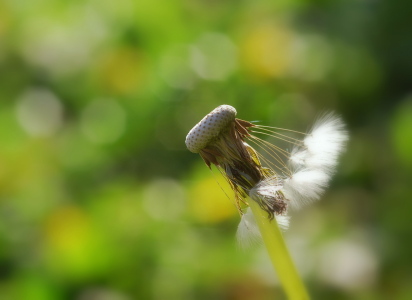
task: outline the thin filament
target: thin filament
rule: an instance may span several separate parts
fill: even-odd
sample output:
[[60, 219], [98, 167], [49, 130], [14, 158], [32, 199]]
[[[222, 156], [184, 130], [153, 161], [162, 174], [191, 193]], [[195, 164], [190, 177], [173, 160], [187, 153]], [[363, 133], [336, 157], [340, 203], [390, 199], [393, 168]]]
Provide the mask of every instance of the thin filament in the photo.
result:
[[[283, 161], [283, 160], [279, 155], [277, 152], [278, 151], [285, 156], [288, 157], [287, 155], [281, 152], [273, 145], [268, 142], [265, 141], [256, 137], [252, 137], [254, 138], [250, 140], [253, 141], [258, 145], [267, 153], [270, 155], [279, 162], [282, 166], [286, 166]], [[276, 155], [277, 159], [274, 157], [272, 156], [275, 155]]]
[[[285, 138], [285, 139], [289, 139], [296, 142], [300, 142], [300, 140], [287, 135], [282, 134], [265, 128], [259, 128], [259, 130], [261, 130], [271, 133], [273, 137], [281, 136]], [[263, 132], [258, 131], [258, 133], [262, 133], [263, 135]]]
[[[264, 147], [267, 147], [270, 152], [275, 154], [281, 161], [280, 163], [286, 170], [288, 174], [288, 175], [292, 175], [292, 172], [285, 163], [284, 160], [276, 153], [278, 152], [284, 156], [285, 156], [286, 160], [290, 158], [290, 153], [281, 148], [274, 145], [270, 143], [255, 136], [250, 136], [257, 140], [253, 142], [257, 143], [258, 140], [261, 143], [256, 145], [258, 145], [264, 150], [267, 152]], [[282, 169], [276, 166], [279, 170], [283, 171]]]
[[[259, 153], [258, 154], [259, 159], [261, 159], [266, 165], [272, 169], [277, 169], [282, 172], [284, 171], [284, 168], [282, 168], [277, 165], [269, 160], [263, 155]], [[290, 174], [290, 170], [286, 167], [287, 173]], [[261, 146], [257, 144], [260, 148]]]
[[[212, 173], [214, 178], [218, 185], [224, 193], [226, 196], [238, 210], [239, 212], [238, 206], [235, 200], [234, 202], [233, 199], [227, 194], [225, 190], [220, 183], [212, 169], [210, 168], [211, 173]], [[219, 169], [221, 168], [217, 168], [219, 171], [223, 176], [225, 179], [224, 173], [223, 175], [222, 170]], [[240, 215], [242, 214], [239, 211]]]
[[267, 144], [268, 147], [272, 148], [272, 151], [279, 151], [281, 153], [288, 159], [290, 158], [290, 153], [287, 151], [269, 142], [259, 138], [256, 136], [250, 136], [252, 137], [266, 144]]
[[[295, 141], [300, 142], [300, 140], [284, 134], [282, 134], [273, 130], [267, 128], [271, 128], [273, 127], [265, 126], [256, 126], [259, 128], [256, 128], [273, 134], [275, 134], [281, 136], [285, 138], [287, 138]], [[292, 130], [286, 130], [288, 131], [295, 132]], [[297, 133], [304, 134], [304, 133], [297, 132]]]
[[[231, 181], [229, 177], [227, 176], [225, 171], [220, 167], [218, 167], [219, 172], [220, 172], [225, 179], [226, 179], [229, 184], [233, 184], [233, 185], [241, 187], [242, 189], [248, 192], [250, 189], [246, 187], [245, 187], [239, 183], [237, 181], [236, 183]], [[248, 204], [242, 200], [241, 201], [246, 204]]]
[[271, 128], [279, 130], [287, 131], [296, 133], [304, 135], [307, 135], [307, 133], [302, 132], [288, 129], [276, 127], [271, 126], [259, 125], [255, 125], [254, 127], [260, 128], [258, 127], [265, 128]]
[[[267, 133], [258, 131], [252, 131], [254, 130], [250, 131], [254, 133], [262, 134], [273, 137], [274, 138], [278, 138], [276, 139], [282, 140], [286, 142], [291, 143], [297, 146], [301, 146], [302, 145], [302, 141], [289, 137], [288, 136], [273, 132], [271, 132], [272, 134]], [[273, 134], [277, 134], [285, 137], [291, 139], [289, 140], [285, 139], [275, 135]]]
[[[290, 172], [286, 165], [275, 150], [270, 148], [269, 146], [264, 143], [265, 141], [259, 139], [253, 136], [250, 137], [253, 137], [249, 140], [253, 142], [257, 145], [270, 156], [283, 167], [285, 167], [289, 174]], [[276, 168], [282, 171], [282, 168], [279, 167], [273, 164], [271, 164], [269, 165], [276, 166]], [[267, 160], [266, 163], [268, 163]]]

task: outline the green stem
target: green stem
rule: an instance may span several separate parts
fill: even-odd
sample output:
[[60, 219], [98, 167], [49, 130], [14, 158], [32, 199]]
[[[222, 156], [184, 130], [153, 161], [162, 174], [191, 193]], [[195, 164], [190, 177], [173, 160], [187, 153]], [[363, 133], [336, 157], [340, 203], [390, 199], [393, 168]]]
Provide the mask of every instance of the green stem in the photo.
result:
[[289, 300], [306, 300], [310, 299], [303, 283], [300, 278], [298, 273], [291, 258], [277, 223], [276, 219], [269, 220], [265, 211], [264, 212], [255, 201], [251, 200], [249, 204], [252, 210], [256, 220], [273, 265], [288, 297]]

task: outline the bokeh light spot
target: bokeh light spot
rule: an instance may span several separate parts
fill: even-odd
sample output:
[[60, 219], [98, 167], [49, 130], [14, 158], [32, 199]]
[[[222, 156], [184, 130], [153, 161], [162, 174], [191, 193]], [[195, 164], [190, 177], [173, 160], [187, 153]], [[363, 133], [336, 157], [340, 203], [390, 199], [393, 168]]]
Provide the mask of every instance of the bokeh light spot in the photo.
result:
[[171, 49], [161, 58], [160, 63], [160, 74], [167, 84], [172, 87], [178, 89], [189, 89], [193, 88], [196, 78], [194, 73], [190, 65], [190, 49], [188, 45], [176, 45]]
[[219, 33], [207, 33], [200, 37], [200, 38], [196, 44], [192, 46], [191, 63], [193, 70], [202, 78], [212, 80], [224, 80], [234, 71], [237, 66], [237, 48], [227, 36]]
[[157, 220], [175, 220], [181, 216], [185, 209], [185, 192], [181, 185], [178, 182], [171, 179], [159, 179], [150, 183], [145, 189], [143, 199], [143, 206], [146, 212], [153, 218]]
[[83, 134], [92, 142], [98, 144], [107, 144], [112, 143], [119, 139], [124, 132], [126, 124], [126, 113], [122, 106], [113, 100], [107, 99], [102, 99], [91, 102], [83, 111], [81, 117], [81, 129]]
[[63, 107], [59, 99], [54, 94], [47, 90], [39, 89], [33, 89], [27, 91], [22, 95], [17, 103], [17, 114], [18, 120], [22, 128], [30, 135], [38, 137], [44, 137], [53, 135], [61, 127], [63, 120]]
[[292, 46], [292, 50], [293, 58], [290, 63], [290, 74], [294, 77], [300, 78], [309, 81], [319, 81], [325, 78], [331, 71], [334, 61], [334, 55], [333, 50], [329, 42], [325, 38], [320, 35], [316, 35], [308, 35], [295, 37]]
[[45, 221], [44, 234], [44, 257], [47, 266], [52, 273], [63, 278], [82, 279], [103, 272], [114, 263], [113, 256], [113, 250], [107, 240], [106, 234], [96, 229], [95, 225], [90, 215], [80, 207], [72, 205], [59, 206]]
[[130, 47], [120, 47], [122, 48], [115, 49], [105, 54], [98, 62], [98, 66], [95, 75], [104, 89], [111, 93], [118, 94], [127, 94], [136, 90], [140, 86], [143, 79], [143, 58], [137, 49]]
[[375, 282], [378, 269], [378, 261], [375, 253], [370, 250], [367, 246], [359, 242], [348, 239], [346, 240], [342, 239], [342, 240], [333, 241], [325, 245], [321, 252], [319, 273], [321, 278], [326, 282], [337, 287], [347, 290], [353, 290], [364, 289], [372, 286]]
[[242, 55], [245, 66], [249, 70], [260, 77], [283, 77], [287, 72], [291, 62], [293, 53], [291, 52], [293, 40], [293, 35], [289, 30], [283, 26], [269, 23], [263, 23], [249, 30], [249, 32], [245, 34], [243, 43], [242, 44]]
[[39, 18], [27, 18], [23, 28], [19, 47], [22, 55], [30, 64], [43, 68], [52, 74], [57, 76], [73, 74], [88, 65], [98, 46], [103, 42], [107, 35], [107, 27], [100, 15], [86, 6], [82, 7], [78, 6], [66, 7], [64, 14], [53, 10], [52, 16], [47, 14]]

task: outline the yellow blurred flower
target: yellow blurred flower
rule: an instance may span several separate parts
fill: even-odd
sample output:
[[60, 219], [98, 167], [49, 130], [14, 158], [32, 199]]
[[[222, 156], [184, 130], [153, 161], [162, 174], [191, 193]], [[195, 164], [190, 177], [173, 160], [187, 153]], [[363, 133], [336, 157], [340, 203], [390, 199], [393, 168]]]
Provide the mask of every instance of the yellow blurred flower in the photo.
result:
[[293, 35], [289, 29], [284, 26], [270, 23], [263, 23], [248, 30], [241, 45], [242, 60], [245, 67], [259, 77], [265, 78], [270, 77], [282, 77], [286, 74], [291, 63], [291, 51], [293, 39]]
[[46, 220], [45, 229], [45, 241], [44, 245], [46, 254], [45, 258], [51, 270], [59, 275], [80, 278], [97, 273], [107, 266], [108, 261], [107, 256], [110, 250], [104, 242], [103, 237], [93, 226], [92, 222], [87, 214], [78, 207], [72, 206], [66, 206], [58, 209]]
[[[189, 213], [198, 221], [206, 223], [216, 223], [227, 219], [238, 213], [230, 197], [229, 199], [226, 194], [219, 189], [216, 189], [216, 182], [215, 178], [207, 178], [200, 181], [191, 189], [189, 197]], [[223, 185], [220, 181], [219, 183], [226, 191], [231, 189], [225, 181]]]
[[115, 94], [127, 94], [133, 92], [141, 85], [141, 81], [143, 77], [143, 59], [137, 48], [127, 47], [114, 49], [107, 53], [98, 61], [98, 65], [95, 76], [97, 76], [98, 83], [109, 92]]

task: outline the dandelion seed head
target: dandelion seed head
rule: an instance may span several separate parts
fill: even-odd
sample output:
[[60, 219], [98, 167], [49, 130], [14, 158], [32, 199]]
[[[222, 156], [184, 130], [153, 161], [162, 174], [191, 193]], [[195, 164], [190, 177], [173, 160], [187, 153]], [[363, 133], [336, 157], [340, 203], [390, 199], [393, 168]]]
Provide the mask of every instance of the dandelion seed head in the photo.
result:
[[192, 152], [197, 153], [204, 148], [226, 128], [230, 122], [233, 122], [237, 113], [235, 108], [229, 105], [221, 105], [215, 109], [207, 115], [198, 123], [191, 129], [186, 137], [186, 145], [188, 149]]
[[[256, 202], [268, 215], [269, 220], [276, 218], [281, 227], [286, 228], [289, 220], [286, 214], [289, 207], [298, 208], [308, 203], [318, 200], [327, 186], [337, 164], [338, 155], [343, 151], [348, 137], [341, 119], [333, 114], [327, 114], [318, 120], [308, 134], [292, 130], [255, 124], [236, 118], [236, 109], [228, 105], [223, 105], [216, 108], [191, 129], [186, 138], [186, 146], [191, 152], [199, 153], [208, 167], [215, 165], [230, 185], [235, 194], [235, 205], [242, 217], [238, 230], [238, 238], [240, 242], [248, 244], [252, 236], [259, 236], [252, 212], [248, 208], [247, 197]], [[269, 136], [293, 145], [292, 151], [280, 147], [257, 136], [265, 137]], [[290, 136], [295, 134], [304, 135], [300, 139]], [[249, 143], [253, 144], [259, 151], [255, 150]]]

